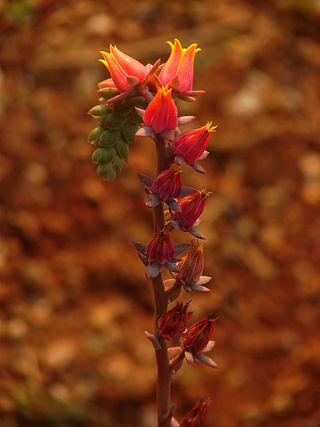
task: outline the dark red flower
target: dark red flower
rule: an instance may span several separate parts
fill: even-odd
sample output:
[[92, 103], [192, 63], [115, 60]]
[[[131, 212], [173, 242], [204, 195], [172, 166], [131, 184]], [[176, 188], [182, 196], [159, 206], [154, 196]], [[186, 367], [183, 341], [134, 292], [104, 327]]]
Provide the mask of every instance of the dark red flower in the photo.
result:
[[175, 212], [173, 215], [173, 220], [178, 223], [181, 228], [186, 230], [191, 229], [204, 210], [207, 198], [212, 194], [204, 190], [200, 190], [193, 193], [180, 199], [178, 202], [181, 208], [181, 212]]
[[190, 301], [184, 305], [181, 303], [177, 303], [177, 305], [159, 318], [158, 324], [160, 331], [161, 335], [167, 340], [171, 340], [175, 338], [180, 338], [184, 336], [184, 333], [187, 327], [187, 324], [193, 313], [187, 311]]
[[207, 346], [214, 331], [215, 319], [207, 317], [191, 326], [187, 331], [187, 336], [182, 339], [183, 348], [194, 356], [196, 356], [204, 350]]
[[163, 228], [163, 229], [157, 232], [149, 243], [146, 249], [146, 253], [148, 256], [148, 263], [156, 262], [160, 265], [164, 265], [166, 261], [169, 261], [175, 258], [176, 252], [168, 230], [167, 228]]
[[200, 401], [196, 403], [196, 404], [188, 413], [184, 418], [180, 424], [180, 427], [205, 427], [207, 424], [207, 408], [210, 401], [209, 399], [200, 399]]
[[180, 195], [181, 187], [181, 178], [180, 176], [182, 171], [179, 166], [174, 165], [169, 169], [165, 170], [159, 174], [152, 185], [151, 184], [150, 190], [154, 193], [159, 195], [160, 202], [164, 202], [170, 198], [176, 198]]

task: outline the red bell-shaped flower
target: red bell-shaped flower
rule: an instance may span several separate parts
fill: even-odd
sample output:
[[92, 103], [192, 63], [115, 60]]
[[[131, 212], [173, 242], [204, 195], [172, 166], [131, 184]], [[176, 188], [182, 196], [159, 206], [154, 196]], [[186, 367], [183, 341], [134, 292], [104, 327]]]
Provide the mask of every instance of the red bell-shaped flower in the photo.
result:
[[176, 137], [173, 143], [175, 156], [178, 156], [183, 159], [184, 162], [191, 165], [197, 160], [201, 159], [204, 154], [209, 154], [204, 150], [206, 150], [211, 133], [215, 132], [216, 126], [212, 126], [212, 122], [211, 122], [200, 128], [187, 131], [182, 133]]
[[[117, 47], [110, 45], [110, 54], [104, 51], [100, 51], [104, 59], [100, 60], [108, 69], [115, 87], [119, 90], [120, 93], [125, 92], [131, 89], [132, 84], [137, 83], [143, 81], [148, 72], [147, 67], [140, 63], [140, 62], [120, 51]], [[106, 80], [108, 81], [102, 82], [108, 87], [112, 87], [110, 80]]]
[[151, 126], [156, 133], [161, 133], [167, 130], [171, 131], [175, 129], [178, 125], [178, 120], [177, 116], [178, 112], [177, 108], [172, 98], [171, 89], [168, 89], [168, 85], [158, 88], [157, 93], [150, 103], [146, 109], [143, 116], [143, 120], [146, 125]]
[[148, 263], [156, 262], [160, 265], [164, 265], [168, 261], [174, 259], [176, 252], [168, 230], [167, 228], [163, 228], [163, 229], [157, 232], [152, 239], [148, 245], [145, 252], [148, 256]]
[[169, 84], [168, 85], [178, 91], [183, 92], [192, 90], [194, 70], [194, 61], [196, 53], [202, 49], [197, 48], [197, 44], [193, 44], [186, 48], [182, 48], [180, 41], [175, 39], [173, 44], [168, 42], [171, 48], [171, 55], [163, 67], [158, 77], [158, 78], [163, 85]]
[[171, 198], [176, 198], [180, 195], [181, 187], [181, 178], [180, 176], [182, 171], [180, 166], [174, 165], [171, 168], [164, 171], [159, 174], [152, 185], [150, 186], [150, 190], [154, 193], [158, 195], [162, 203]]
[[181, 208], [181, 212], [174, 212], [173, 219], [182, 229], [187, 230], [192, 228], [192, 227], [203, 212], [207, 199], [211, 193], [205, 190], [201, 190], [193, 193], [180, 199], [178, 202]]

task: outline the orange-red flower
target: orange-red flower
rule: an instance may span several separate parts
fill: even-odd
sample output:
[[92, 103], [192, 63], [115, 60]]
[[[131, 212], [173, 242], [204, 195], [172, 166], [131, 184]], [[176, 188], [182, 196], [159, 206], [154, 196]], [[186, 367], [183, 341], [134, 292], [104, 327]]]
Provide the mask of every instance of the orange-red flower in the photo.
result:
[[168, 85], [158, 88], [157, 93], [148, 106], [143, 116], [143, 120], [145, 124], [151, 126], [156, 133], [161, 133], [166, 130], [171, 130], [175, 129], [178, 125], [178, 120], [177, 116], [178, 112], [177, 108], [173, 100], [171, 92], [172, 89], [168, 89]]
[[[148, 72], [147, 67], [142, 64], [138, 61], [122, 52], [118, 48], [114, 46], [110, 45], [110, 54], [104, 51], [100, 51], [104, 59], [100, 60], [108, 69], [110, 73], [113, 83], [120, 93], [130, 90], [132, 85], [139, 82], [143, 81]], [[107, 85], [110, 87], [111, 82]]]
[[182, 133], [176, 137], [173, 143], [174, 147], [174, 154], [182, 159], [181, 164], [183, 161], [191, 166], [196, 160], [202, 159], [200, 158], [205, 154], [209, 154], [204, 150], [206, 150], [211, 133], [215, 132], [216, 126], [212, 126], [212, 122], [208, 122], [206, 125], [200, 128], [187, 131]]
[[205, 190], [201, 190], [193, 193], [180, 199], [178, 202], [181, 208], [181, 212], [175, 212], [173, 216], [173, 221], [184, 231], [190, 230], [202, 213], [204, 209], [207, 199], [211, 193]]
[[196, 53], [202, 49], [197, 48], [197, 44], [193, 44], [186, 48], [182, 48], [180, 41], [175, 39], [173, 44], [168, 42], [171, 48], [171, 53], [169, 58], [163, 67], [158, 77], [158, 78], [163, 85], [167, 84], [171, 87], [181, 92], [186, 91], [191, 91], [193, 86], [194, 64], [194, 60]]

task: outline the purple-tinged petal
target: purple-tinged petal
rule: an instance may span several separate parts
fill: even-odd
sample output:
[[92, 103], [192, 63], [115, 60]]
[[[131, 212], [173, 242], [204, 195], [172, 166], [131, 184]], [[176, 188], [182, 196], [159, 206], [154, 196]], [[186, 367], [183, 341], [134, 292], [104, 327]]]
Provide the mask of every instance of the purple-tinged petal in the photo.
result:
[[147, 267], [145, 271], [145, 273], [148, 279], [153, 279], [159, 275], [161, 268], [160, 264], [159, 264], [156, 262], [151, 262]]
[[179, 222], [175, 220], [171, 220], [170, 225], [171, 223], [172, 228], [175, 229], [179, 228]]
[[147, 175], [139, 173], [138, 175], [140, 180], [146, 187], [150, 187], [153, 184], [154, 180], [150, 177]]
[[197, 284], [192, 284], [190, 287], [192, 290], [205, 293], [209, 293], [212, 291], [208, 288]]
[[180, 165], [183, 165], [184, 163], [184, 158], [181, 156], [175, 156], [175, 162]]
[[204, 363], [209, 366], [216, 369], [219, 369], [219, 366], [209, 357], [201, 353], [200, 352], [197, 356], [199, 360], [203, 363]]
[[135, 135], [137, 137], [149, 137], [153, 135], [154, 133], [152, 127], [148, 126], [144, 126], [137, 131]]
[[194, 357], [189, 351], [185, 351], [185, 357], [188, 364], [193, 364], [195, 362]]
[[178, 118], [178, 124], [179, 126], [184, 125], [191, 122], [192, 121], [197, 117], [194, 116], [182, 116]]
[[202, 351], [202, 353], [205, 353], [211, 351], [214, 347], [216, 343], [214, 340], [209, 340], [208, 344], [207, 345]]
[[196, 284], [199, 285], [203, 285], [207, 283], [212, 280], [212, 277], [208, 276], [201, 276], [199, 280], [198, 280]]
[[197, 190], [191, 187], [183, 186], [181, 188], [180, 196], [182, 196], [182, 197], [190, 195], [196, 192]]
[[188, 244], [179, 244], [175, 246], [176, 254], [178, 255], [186, 251], [190, 245]]
[[200, 165], [197, 163], [195, 162], [189, 165], [196, 171], [203, 174], [207, 174], [206, 170]]
[[157, 206], [161, 203], [160, 197], [156, 194], [150, 194], [146, 197], [145, 201], [145, 205], [148, 207], [153, 208]]
[[170, 198], [166, 200], [166, 204], [173, 210], [177, 212], [181, 212], [181, 208], [179, 204], [172, 198]]
[[192, 228], [191, 228], [187, 230], [189, 231], [188, 232], [194, 236], [195, 237], [199, 239], [205, 240], [206, 239], [205, 236], [204, 236], [199, 232], [196, 230]]
[[143, 254], [145, 254], [146, 249], [146, 245], [143, 243], [134, 241], [132, 242], [137, 251]]
[[142, 254], [138, 252], [138, 255], [141, 260], [146, 267], [148, 264], [148, 259], [147, 255]]
[[166, 261], [164, 265], [169, 271], [178, 272], [180, 271], [179, 267], [175, 264], [169, 261]]

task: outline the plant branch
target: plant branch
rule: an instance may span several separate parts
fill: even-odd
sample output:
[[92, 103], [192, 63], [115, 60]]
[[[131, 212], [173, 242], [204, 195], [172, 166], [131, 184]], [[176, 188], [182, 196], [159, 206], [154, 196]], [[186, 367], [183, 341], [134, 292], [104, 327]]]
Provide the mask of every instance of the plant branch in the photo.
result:
[[[152, 282], [155, 303], [154, 326], [154, 333], [160, 344], [161, 348], [155, 352], [156, 356], [158, 378], [157, 379], [157, 401], [158, 427], [170, 427], [170, 418], [169, 414], [170, 406], [171, 378], [171, 370], [169, 362], [167, 345], [159, 330], [158, 323], [160, 317], [167, 312], [168, 304], [168, 299], [163, 282], [161, 272]], [[159, 135], [154, 136], [158, 161], [157, 174], [169, 167], [170, 163], [170, 159], [166, 151], [165, 139]], [[154, 230], [156, 231], [164, 227], [165, 223], [163, 204], [163, 203], [153, 209], [153, 214]]]

